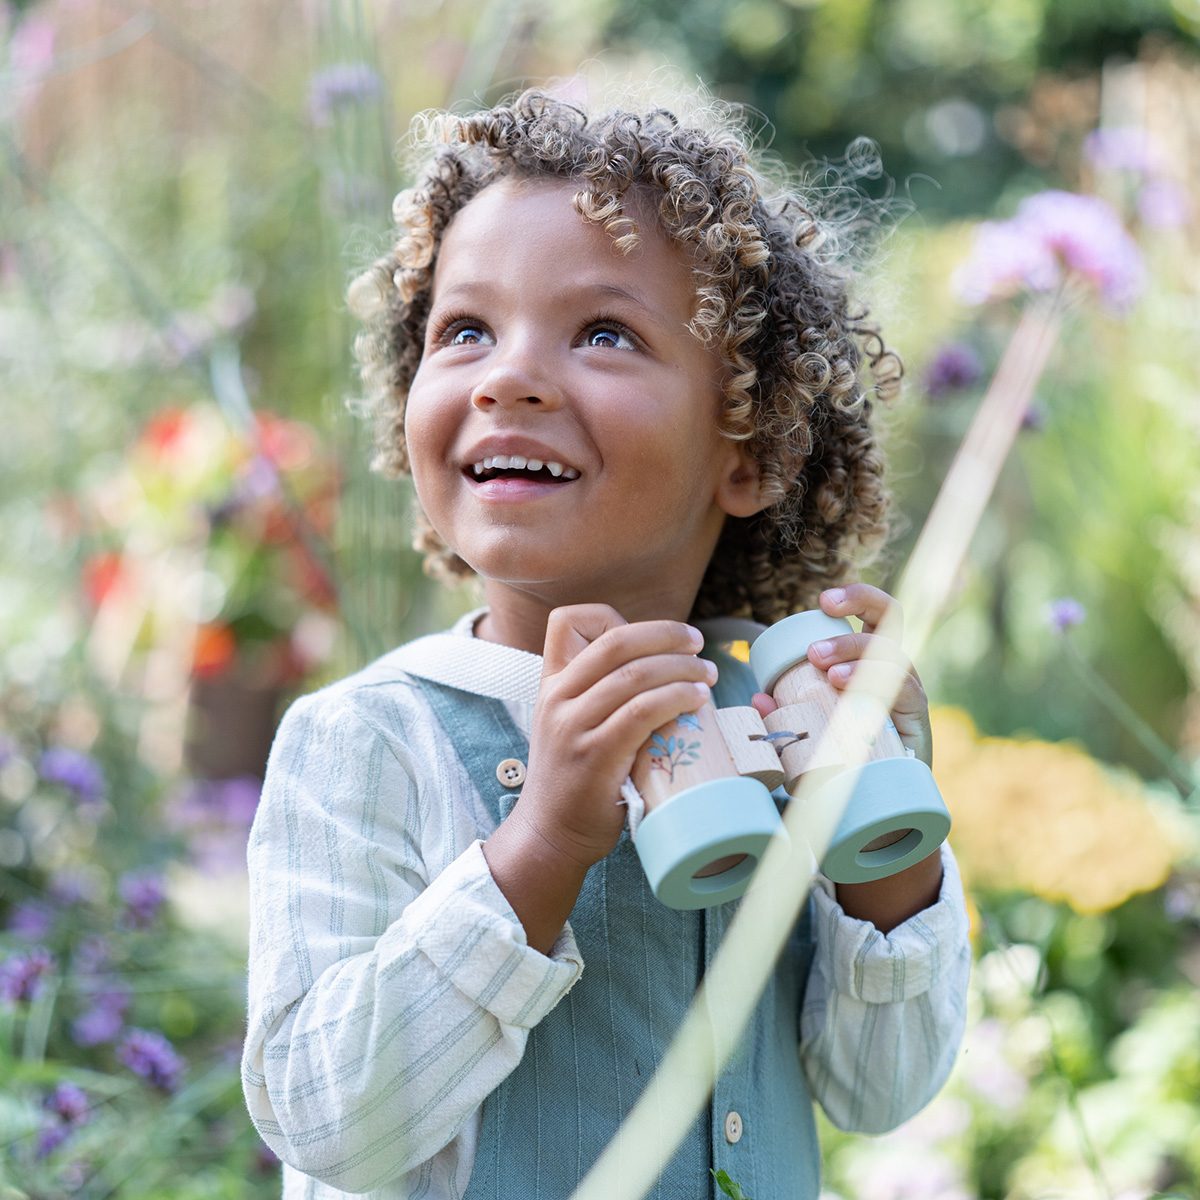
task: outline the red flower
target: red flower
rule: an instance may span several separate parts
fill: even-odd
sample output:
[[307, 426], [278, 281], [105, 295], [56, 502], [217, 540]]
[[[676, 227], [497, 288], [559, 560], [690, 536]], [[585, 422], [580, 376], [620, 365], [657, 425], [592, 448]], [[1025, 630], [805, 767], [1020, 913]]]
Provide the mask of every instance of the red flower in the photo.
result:
[[312, 434], [305, 426], [266, 412], [258, 412], [256, 416], [259, 450], [283, 471], [297, 471], [309, 466], [313, 458]]
[[84, 563], [81, 573], [81, 582], [84, 594], [90, 607], [95, 610], [101, 606], [114, 588], [125, 588], [129, 582], [127, 573], [124, 568], [121, 553], [116, 550], [94, 554]]
[[162, 458], [170, 455], [183, 435], [189, 420], [188, 415], [184, 410], [172, 406], [157, 413], [149, 420], [142, 433], [140, 443], [152, 452], [153, 457]]
[[197, 627], [193, 657], [193, 675], [202, 678], [214, 678], [224, 674], [234, 661], [237, 649], [234, 634], [228, 626], [218, 621]]

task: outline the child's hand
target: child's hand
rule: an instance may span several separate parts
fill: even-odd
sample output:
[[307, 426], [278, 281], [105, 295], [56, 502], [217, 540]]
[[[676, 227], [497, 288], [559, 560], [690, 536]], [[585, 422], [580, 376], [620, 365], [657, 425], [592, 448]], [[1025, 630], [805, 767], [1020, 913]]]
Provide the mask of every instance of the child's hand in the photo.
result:
[[684, 713], [697, 710], [710, 699], [710, 685], [716, 681], [716, 667], [696, 657], [704, 642], [698, 631], [683, 623], [665, 620], [628, 623], [607, 604], [562, 607], [550, 613], [544, 647], [544, 669], [534, 712], [526, 780], [515, 808], [486, 842], [483, 851], [493, 877], [525, 928], [529, 945], [548, 953], [575, 903], [587, 868], [607, 855], [619, 839], [627, 815], [619, 794], [639, 749], [653, 731]]
[[708, 701], [717, 668], [696, 656], [704, 641], [692, 626], [668, 620], [628, 623], [609, 605], [591, 604], [558, 608], [549, 615], [544, 652], [544, 669], [533, 718], [527, 779], [518, 806], [560, 852], [587, 867], [607, 855], [619, 839], [626, 815], [618, 794], [640, 747], [655, 729]]
[[[895, 694], [890, 714], [903, 744], [928, 765], [932, 766], [932, 739], [927, 698], [915, 668], [895, 640], [877, 637], [874, 632], [887, 614], [899, 617], [900, 611], [896, 601], [880, 589], [860, 583], [824, 591], [819, 598], [821, 609], [828, 615], [838, 617], [856, 616], [863, 621], [863, 631], [816, 643], [809, 650], [809, 661], [827, 673], [831, 684], [838, 689], [846, 689], [852, 676], [860, 670], [869, 672], [864, 681], [876, 691], [888, 695]], [[753, 702], [763, 715], [775, 708], [774, 702], [764, 693], [758, 693]], [[881, 658], [866, 665], [857, 665], [870, 643]]]

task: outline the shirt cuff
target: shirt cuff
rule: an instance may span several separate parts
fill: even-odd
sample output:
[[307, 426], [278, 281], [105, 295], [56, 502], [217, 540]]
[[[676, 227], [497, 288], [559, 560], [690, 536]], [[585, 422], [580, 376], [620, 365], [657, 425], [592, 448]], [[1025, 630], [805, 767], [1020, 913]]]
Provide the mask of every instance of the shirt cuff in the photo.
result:
[[836, 899], [833, 883], [819, 875], [813, 892], [819, 931], [817, 953], [821, 969], [836, 991], [867, 1003], [900, 1003], [933, 989], [969, 945], [969, 925], [960, 875], [948, 843], [941, 846], [943, 878], [938, 901], [884, 935], [873, 924], [846, 915]]
[[[582, 972], [583, 962], [569, 924], [563, 928], [548, 957], [528, 946], [523, 926], [490, 874], [479, 840], [475, 842], [407, 906], [404, 919], [418, 948], [459, 991], [503, 1023], [527, 1029], [536, 1025], [563, 997]], [[379, 944], [382, 951], [388, 937], [386, 933]]]

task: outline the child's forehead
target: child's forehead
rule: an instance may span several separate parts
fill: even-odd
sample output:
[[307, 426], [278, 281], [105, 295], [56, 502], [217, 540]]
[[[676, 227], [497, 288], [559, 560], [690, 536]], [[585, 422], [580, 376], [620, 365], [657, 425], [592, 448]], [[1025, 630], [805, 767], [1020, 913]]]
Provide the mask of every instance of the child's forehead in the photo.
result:
[[[621, 219], [618, 229], [606, 228], [578, 212], [577, 199], [585, 190], [585, 182], [577, 178], [506, 175], [487, 185], [458, 210], [443, 233], [435, 267], [435, 280], [448, 253], [459, 259], [458, 251], [481, 242], [514, 238], [534, 238], [545, 244], [571, 243], [573, 247], [590, 251], [590, 257], [605, 261], [616, 267], [632, 266], [639, 271], [665, 272], [692, 285], [691, 255], [669, 238], [661, 225], [650, 196], [645, 189], [630, 188], [621, 198]], [[639, 244], [627, 249], [618, 248], [616, 238], [636, 228]]]

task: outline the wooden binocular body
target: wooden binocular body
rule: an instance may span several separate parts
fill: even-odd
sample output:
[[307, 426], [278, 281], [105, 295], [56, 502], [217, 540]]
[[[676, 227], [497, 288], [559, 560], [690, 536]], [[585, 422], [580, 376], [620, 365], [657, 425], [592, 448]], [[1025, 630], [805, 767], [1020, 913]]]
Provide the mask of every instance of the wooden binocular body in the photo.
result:
[[819, 866], [834, 882], [853, 883], [887, 877], [932, 854], [949, 832], [950, 818], [927, 765], [908, 756], [883, 705], [872, 696], [840, 694], [806, 657], [812, 642], [853, 632], [848, 622], [814, 610], [791, 616], [765, 630], [750, 646], [750, 665], [761, 690], [771, 695], [779, 707], [763, 719], [753, 707], [714, 708], [711, 703], [658, 729], [638, 752], [631, 776], [646, 805], [634, 842], [656, 897], [671, 908], [695, 910], [740, 897], [772, 836], [786, 837], [772, 792], [781, 787], [791, 796], [806, 777], [817, 786], [806, 794], [805, 804], [841, 804], [850, 790], [837, 830]]

